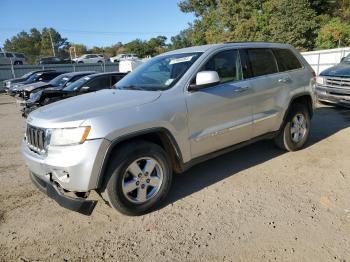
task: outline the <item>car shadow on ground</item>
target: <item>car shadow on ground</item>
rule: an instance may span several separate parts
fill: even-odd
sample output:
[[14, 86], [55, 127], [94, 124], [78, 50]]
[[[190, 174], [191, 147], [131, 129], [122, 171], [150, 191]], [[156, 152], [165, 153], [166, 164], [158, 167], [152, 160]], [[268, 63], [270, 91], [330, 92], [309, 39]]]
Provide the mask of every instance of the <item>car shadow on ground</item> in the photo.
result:
[[[269, 160], [284, 154], [285, 152], [275, 147], [273, 141], [266, 140], [255, 143], [244, 148], [239, 149], [199, 164], [193, 167], [184, 173], [179, 175], [175, 175], [173, 179], [173, 185], [166, 202], [164, 206], [168, 205], [177, 201], [200, 190], [236, 174], [246, 169], [263, 163]], [[312, 120], [310, 137], [306, 147], [310, 147], [317, 143], [350, 126], [350, 109], [331, 107], [319, 107], [316, 111]]]

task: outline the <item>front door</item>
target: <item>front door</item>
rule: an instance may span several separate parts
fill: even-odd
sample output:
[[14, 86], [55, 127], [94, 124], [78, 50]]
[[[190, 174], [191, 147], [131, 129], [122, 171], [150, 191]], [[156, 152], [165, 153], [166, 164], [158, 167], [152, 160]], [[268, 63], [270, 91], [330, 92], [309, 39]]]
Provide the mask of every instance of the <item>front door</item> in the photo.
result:
[[189, 121], [189, 132], [192, 157], [193, 158], [248, 140], [252, 137], [252, 103], [251, 99], [252, 93], [251, 87], [249, 81], [243, 80], [242, 71], [239, 54], [238, 50], [227, 50], [214, 54], [199, 71], [216, 71], [221, 79], [218, 85], [187, 94], [186, 102], [187, 102]]

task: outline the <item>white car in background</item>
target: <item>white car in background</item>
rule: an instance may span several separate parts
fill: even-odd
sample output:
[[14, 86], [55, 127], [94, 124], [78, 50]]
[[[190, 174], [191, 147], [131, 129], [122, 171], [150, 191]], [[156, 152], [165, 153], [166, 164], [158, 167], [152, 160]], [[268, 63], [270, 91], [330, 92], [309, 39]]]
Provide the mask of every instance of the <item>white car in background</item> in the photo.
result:
[[134, 54], [119, 54], [115, 56], [110, 58], [110, 62], [114, 63], [119, 62], [122, 60], [138, 60], [139, 58]]
[[103, 63], [105, 60], [104, 56], [101, 54], [86, 54], [74, 59], [71, 59], [76, 63]]

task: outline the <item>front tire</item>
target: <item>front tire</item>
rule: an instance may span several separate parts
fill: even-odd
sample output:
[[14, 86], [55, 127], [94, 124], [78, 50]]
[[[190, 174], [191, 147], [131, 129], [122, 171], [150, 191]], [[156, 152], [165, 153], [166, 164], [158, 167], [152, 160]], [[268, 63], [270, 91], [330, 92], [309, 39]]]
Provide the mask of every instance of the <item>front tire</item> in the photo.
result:
[[124, 214], [129, 215], [141, 215], [147, 213], [160, 205], [167, 195], [170, 189], [172, 180], [172, 170], [169, 158], [164, 150], [158, 145], [144, 141], [133, 141], [120, 147], [114, 157], [110, 159], [109, 167], [107, 171], [105, 184], [101, 193], [102, 197], [115, 209]]
[[291, 151], [296, 151], [301, 149], [305, 144], [308, 138], [310, 129], [310, 115], [307, 106], [300, 104], [293, 104], [291, 109], [286, 118], [279, 135], [275, 138], [275, 142], [278, 147], [284, 150]]

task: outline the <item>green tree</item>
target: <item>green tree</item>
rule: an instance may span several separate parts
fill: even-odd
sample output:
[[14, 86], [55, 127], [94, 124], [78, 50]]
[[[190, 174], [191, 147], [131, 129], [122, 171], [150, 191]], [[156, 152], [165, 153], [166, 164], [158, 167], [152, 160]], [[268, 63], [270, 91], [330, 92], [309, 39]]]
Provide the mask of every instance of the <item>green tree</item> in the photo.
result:
[[317, 48], [320, 49], [326, 49], [340, 47], [345, 46], [349, 46], [350, 44], [350, 22], [344, 22], [339, 18], [335, 18], [331, 20], [321, 28], [318, 34], [316, 42], [317, 44]]
[[301, 49], [309, 49], [314, 47], [316, 32], [318, 28], [316, 12], [312, 8], [308, 0], [242, 0], [238, 1], [226, 0], [208, 1], [210, 0], [184, 0], [178, 5], [183, 12], [193, 12], [197, 18], [191, 26], [192, 32], [190, 42], [194, 44], [214, 43], [228, 41], [258, 41], [263, 40], [289, 43]]
[[24, 53], [28, 59], [28, 62], [33, 63], [38, 56], [40, 55], [41, 51], [41, 33], [37, 29], [33, 28], [28, 33], [24, 31], [21, 32], [14, 36], [10, 39], [5, 40], [4, 46], [5, 50], [10, 51], [14, 51]]
[[185, 29], [187, 30], [182, 30], [178, 35], [171, 37], [171, 41], [170, 48], [173, 49], [177, 49], [191, 46], [190, 33], [190, 29]]
[[[51, 28], [43, 28], [42, 32], [41, 33], [41, 51], [40, 55], [43, 56], [53, 56], [54, 54], [53, 55], [52, 45], [53, 44], [56, 56], [65, 56], [69, 55], [65, 53], [65, 50], [69, 43], [66, 38], [62, 38], [62, 36], [55, 29]], [[52, 39], [52, 43], [51, 45], [51, 38]]]

